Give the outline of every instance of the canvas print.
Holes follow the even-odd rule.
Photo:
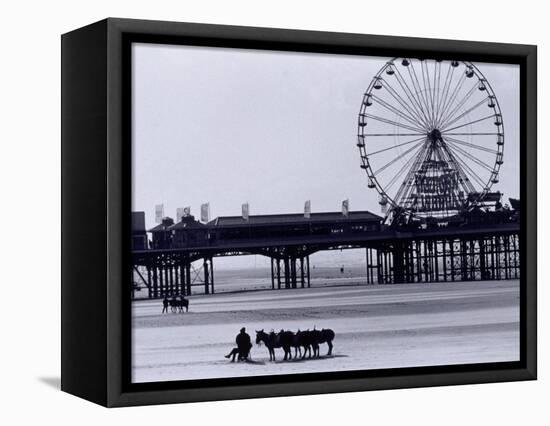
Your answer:
[[[520,100],[519,66],[448,59],[368,56],[141,43],[131,44],[132,69],[132,282],[126,284],[131,296],[131,381],[136,383],[508,362],[520,360],[519,298],[520,290]]]

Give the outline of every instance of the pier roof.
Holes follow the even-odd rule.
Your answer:
[[[314,223],[337,222],[363,221],[372,222],[379,222],[384,218],[368,211],[357,211],[353,212],[349,212],[348,216],[344,216],[341,212],[331,212],[311,213],[310,217],[306,218],[303,213],[287,214],[252,215],[246,220],[241,216],[226,216],[218,217],[208,223],[209,226],[234,226],[257,225],[280,225]]]
[[[174,223],[173,219],[169,217],[164,217],[166,218],[163,218],[161,223],[150,229],[146,232],[154,232],[165,231],[169,229]]]
[[[193,219],[191,220],[183,220],[169,227],[169,230],[188,229],[200,229],[206,227],[206,225]]]

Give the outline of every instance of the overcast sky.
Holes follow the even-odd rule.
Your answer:
[[[379,213],[376,190],[368,189],[356,145],[357,117],[363,94],[374,75],[389,58],[263,51],[221,48],[133,44],[133,210],[145,210],[147,226],[154,227],[154,205],[164,203],[165,215],[175,217],[177,207],[191,206],[192,213],[200,217],[200,203],[210,202],[211,217],[241,214],[241,204],[249,201],[251,214],[288,213],[302,212],[304,201],[310,199],[313,212],[340,210],[342,200],[350,198],[350,210],[369,210]],[[519,66],[476,63],[493,87],[502,109],[506,136],[504,159],[499,184],[492,188],[513,197],[519,195]]]

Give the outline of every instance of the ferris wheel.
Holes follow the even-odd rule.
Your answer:
[[[378,190],[380,204],[383,212],[399,210],[409,212],[420,218],[432,217],[445,218],[475,206],[490,198],[492,186],[497,183],[500,168],[503,163],[504,128],[501,110],[496,96],[490,84],[478,68],[470,62],[403,58],[394,58],[386,63],[372,79],[363,97],[358,120],[358,146],[361,157],[361,166],[367,173],[368,187]]]

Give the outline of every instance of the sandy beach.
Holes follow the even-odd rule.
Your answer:
[[[388,285],[340,285],[306,289],[244,292],[191,296],[189,314],[161,314],[162,306],[159,300],[137,301],[133,302],[133,382],[140,382],[297,373],[508,361],[519,360],[519,280],[482,282]],[[333,356],[326,357],[327,346],[321,345],[321,359],[282,361],[282,350],[277,351],[277,362],[270,362],[265,346],[254,345],[251,353],[253,362],[230,363],[223,357],[234,344],[235,336],[243,325],[255,341],[255,330],[331,328],[336,332]]]

